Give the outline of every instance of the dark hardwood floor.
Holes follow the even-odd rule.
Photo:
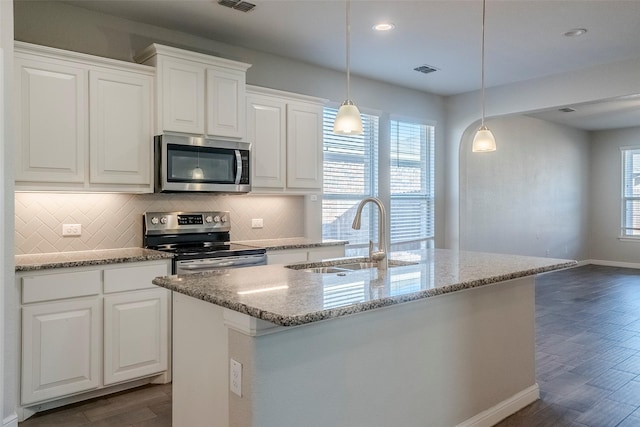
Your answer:
[[[545,426],[640,427],[640,270],[590,265],[540,276],[536,283],[536,346],[537,380],[541,390],[541,399],[498,424],[498,427]]]
[[[640,427],[640,270],[597,266],[591,265],[538,276],[536,288],[537,379],[541,389],[541,399],[499,423],[497,427],[614,427]],[[167,427],[171,426],[171,385],[146,387],[38,414],[23,423],[19,427],[63,426],[68,427]]]
[[[171,427],[171,384],[164,385],[149,385],[99,398],[39,413],[19,424],[19,427]]]

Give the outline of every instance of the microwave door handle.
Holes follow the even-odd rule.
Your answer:
[[[242,159],[241,155],[240,150],[235,150],[236,162],[236,166],[237,164],[236,172],[235,185],[239,185],[241,180],[243,170],[242,163]]]

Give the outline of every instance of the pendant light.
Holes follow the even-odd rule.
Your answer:
[[[341,105],[335,118],[333,132],[337,134],[352,135],[359,135],[363,133],[363,127],[360,113],[357,107],[350,98],[350,0],[346,0],[346,54],[347,98]]]
[[[488,152],[496,150],[496,144],[495,139],[491,131],[486,126],[484,123],[485,117],[485,27],[486,5],[486,0],[483,0],[482,21],[482,40],[481,63],[481,87],[482,113],[481,126],[475,135],[472,145],[472,152]]]

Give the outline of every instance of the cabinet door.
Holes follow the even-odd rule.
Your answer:
[[[101,317],[99,299],[93,298],[29,305],[22,308],[22,388],[21,401],[23,405],[67,395],[96,388],[100,385],[100,321]]]
[[[162,112],[162,130],[169,131],[190,133],[200,135],[204,134],[205,80],[205,67],[183,61],[163,59],[159,76],[161,80],[162,94],[161,104]]]
[[[297,189],[322,189],[322,106],[310,104],[296,103],[289,103],[287,107],[287,187]]]
[[[151,124],[152,99],[151,94],[151,77],[129,72],[105,72],[92,70],[89,75],[90,81],[89,97],[90,101],[90,182],[102,184],[151,184],[152,145]]]
[[[15,181],[70,183],[83,183],[85,178],[84,160],[87,137],[87,81],[86,70],[66,65],[61,61],[41,61],[26,54],[15,58],[16,118],[16,154]]]
[[[244,138],[245,134],[245,73],[213,68],[208,68],[206,77],[207,79],[207,135],[237,138]]]
[[[261,96],[249,95],[247,99],[248,139],[252,144],[252,187],[283,189],[285,185],[286,149],[286,102]]]
[[[107,385],[149,375],[167,370],[168,364],[168,292],[164,289],[152,289],[154,290],[137,291],[105,296],[104,301],[105,320],[104,329],[104,384]]]

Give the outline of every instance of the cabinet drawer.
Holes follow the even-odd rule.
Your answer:
[[[23,304],[45,301],[85,296],[97,295],[100,293],[101,273],[99,269],[94,271],[88,271],[30,276],[22,278],[22,300]]]
[[[104,272],[104,293],[109,293],[151,288],[156,287],[151,283],[154,277],[165,276],[169,274],[169,268],[167,264],[155,264],[153,265],[147,265],[107,269]]]

